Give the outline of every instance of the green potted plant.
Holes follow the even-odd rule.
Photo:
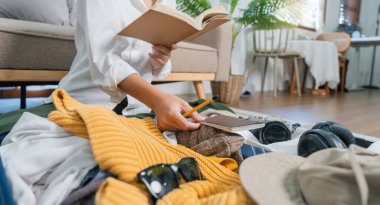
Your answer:
[[[273,29],[281,27],[294,27],[295,25],[291,23],[300,18],[302,13],[306,10],[310,0],[251,0],[245,10],[241,12],[243,14],[237,17],[232,17],[240,0],[221,0],[221,3],[228,6],[232,25],[232,49],[234,46],[235,40],[244,27],[252,25],[254,29]],[[228,82],[212,82],[212,89],[214,95],[218,94],[220,96],[222,103],[233,104],[238,102],[245,79],[244,75],[230,75]],[[211,7],[209,0],[177,0],[177,9],[195,17]]]

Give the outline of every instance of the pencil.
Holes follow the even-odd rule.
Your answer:
[[[213,102],[219,97],[217,96],[213,96],[215,97],[210,98],[199,105],[190,110],[183,114],[184,117],[188,117],[190,115],[194,112],[199,110]]]

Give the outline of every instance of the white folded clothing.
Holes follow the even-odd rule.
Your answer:
[[[96,166],[89,142],[87,139],[74,136],[52,122],[45,118],[40,117],[30,113],[24,113],[11,131],[3,141],[0,148],[0,152],[8,179],[12,188],[13,197],[18,205],[32,205],[36,204],[43,205],[51,205],[60,204],[69,193],[78,186],[83,178],[91,168]]]

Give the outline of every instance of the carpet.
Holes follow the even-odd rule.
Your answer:
[[[230,108],[239,116],[245,118],[253,117],[258,118],[256,117],[266,118],[270,118],[279,119],[281,120],[292,124],[297,123],[301,124],[301,131],[299,132],[300,134],[305,131],[311,129],[313,126],[313,124],[310,124],[296,121],[290,120],[285,119],[280,116],[275,116],[251,111],[234,108]],[[379,138],[371,136],[365,135],[358,133],[353,133],[353,135],[357,138],[359,138],[373,142],[374,142],[380,139]]]

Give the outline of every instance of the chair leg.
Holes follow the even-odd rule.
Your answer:
[[[264,74],[263,72],[263,74],[261,84],[261,92],[265,91],[264,90],[265,80],[268,67],[268,62],[269,58],[267,57],[265,57]]]
[[[274,60],[274,97],[277,97],[277,93],[278,81],[278,77],[277,62],[277,57],[275,57]]]
[[[205,99],[206,97],[203,85],[203,82],[201,81],[194,81],[193,84],[195,88],[197,96],[200,99]]]
[[[346,72],[346,63],[344,63],[341,69],[341,75],[340,80],[341,78],[341,85],[340,89],[343,94],[344,92],[345,84],[345,80],[346,74],[345,76]]]
[[[309,68],[307,64],[306,63],[305,61],[304,66],[305,66],[304,69],[303,81],[302,88],[302,92],[305,92],[306,81],[307,75],[309,71]],[[311,88],[314,89],[314,88],[315,87]]]
[[[299,74],[298,62],[298,58],[296,56],[294,59],[294,66],[296,75],[297,87],[298,96],[302,96],[300,83]]]
[[[25,109],[26,107],[26,99],[27,95],[26,97],[27,94],[26,89],[26,85],[22,85],[21,87],[20,85],[20,109]]]

